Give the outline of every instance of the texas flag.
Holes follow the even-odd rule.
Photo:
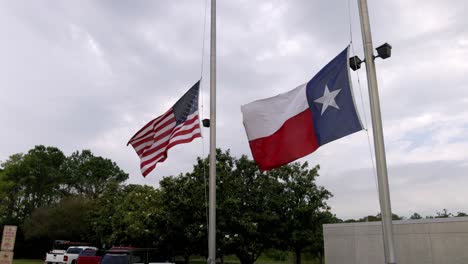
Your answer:
[[[348,58],[349,46],[324,67],[308,82],[288,92],[269,98],[259,100],[242,106],[243,120],[253,157],[261,171],[269,170],[281,166],[311,153],[321,146],[327,143],[363,129],[356,109],[350,82]]]

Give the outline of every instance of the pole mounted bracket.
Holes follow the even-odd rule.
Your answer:
[[[387,58],[391,57],[391,51],[392,47],[389,43],[385,43],[380,46],[376,48],[378,56],[373,56],[374,60],[376,58],[388,59]],[[349,58],[349,62],[350,68],[354,71],[355,71],[361,68],[361,64],[365,62],[365,60],[361,60],[358,56],[354,56],[354,57]]]

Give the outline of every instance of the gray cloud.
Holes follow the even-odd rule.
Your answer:
[[[466,210],[466,195],[464,191],[468,186],[465,180],[467,168],[466,164],[450,161],[448,162],[432,162],[403,164],[395,166],[389,166],[388,170],[392,201],[392,208],[394,213],[408,217],[413,213],[417,212],[424,216],[433,216],[444,208],[453,213]],[[348,170],[346,173],[322,175],[319,181],[334,193],[334,197],[330,200],[330,204],[342,218],[350,217],[359,218],[369,214],[375,214],[379,212],[379,204],[376,180],[371,169]],[[335,184],[338,180],[341,184]]]
[[[156,185],[162,176],[189,171],[197,157],[208,153],[209,130],[204,130],[204,140],[197,139],[193,143],[173,148],[169,153],[169,159],[146,178],[140,177],[137,155],[126,144],[129,138],[148,121],[167,110],[200,76],[202,55],[204,59],[202,87],[203,117],[209,115],[209,23],[206,28],[205,50],[202,54],[204,1],[112,1],[108,0],[53,3],[17,1],[2,2],[0,8],[0,28],[3,33],[0,45],[0,108],[0,120],[4,125],[0,131],[0,161],[14,153],[25,152],[36,144],[55,145],[68,154],[77,149],[90,148],[97,154],[111,158],[132,175],[129,182]],[[377,65],[393,202],[396,213],[407,214],[414,211],[430,214],[443,208],[468,211],[464,202],[467,198],[460,189],[467,186],[462,176],[467,164],[468,94],[466,87],[468,65],[465,59],[468,55],[467,8],[463,0],[443,1],[396,0],[384,2],[369,2],[374,47],[386,41],[393,45],[393,58],[383,61],[377,59]],[[363,56],[356,1],[350,1],[351,19],[347,1],[242,1],[218,1],[218,147],[231,148],[233,155],[250,154],[243,126],[240,105],[289,90],[307,81],[323,66],[350,42],[350,20],[355,53]],[[366,132],[361,132],[321,147],[318,151],[300,160],[322,165],[320,181],[336,195],[331,202],[335,212],[343,218],[377,213],[378,209]],[[351,74],[360,114],[369,106],[364,69],[359,72],[362,93],[360,97],[357,73]]]

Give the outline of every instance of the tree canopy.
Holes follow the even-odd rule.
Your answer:
[[[65,159],[61,167],[61,171],[67,193],[90,196],[95,198],[101,194],[107,187],[115,182],[122,182],[128,179],[128,174],[122,171],[115,163],[108,159],[94,156],[90,150],[84,150],[80,152],[77,151],[73,153]]]
[[[0,167],[0,223],[20,225],[16,257],[43,257],[44,250],[50,250],[51,240],[60,239],[86,241],[105,248],[112,246],[156,247],[170,255],[182,257],[187,263],[193,255],[207,256],[208,174],[209,157],[198,157],[191,171],[174,176],[167,176],[162,179],[158,188],[144,185],[124,184],[129,176],[109,159],[95,155],[89,150],[75,151],[68,157],[56,147],[37,146],[24,154],[20,153],[12,155]],[[225,256],[235,255],[242,264],[251,264],[257,261],[258,257],[268,250],[294,253],[297,264],[301,264],[301,257],[305,252],[323,262],[323,224],[343,222],[333,214],[327,202],[333,195],[316,181],[320,170],[318,165],[310,167],[307,163],[292,163],[267,172],[261,172],[254,161],[245,156],[233,157],[229,150],[223,151],[218,148],[216,158],[217,190],[217,220],[216,225],[217,255],[222,261]],[[381,221],[380,214],[343,221],[350,222]],[[451,213],[444,209],[436,214],[436,218],[466,216],[463,212]],[[415,212],[410,219],[422,219],[421,215]],[[403,217],[394,214],[392,219],[399,220]],[[37,249],[32,254],[31,248]]]
[[[60,172],[60,167],[63,163],[65,159],[65,155],[59,149],[52,147],[37,146],[24,154],[17,154],[13,155],[6,161],[1,164],[3,169],[0,175],[0,193],[1,203],[5,208],[0,212],[1,216],[0,218],[5,222],[17,224],[23,223],[27,217],[29,217],[34,209],[50,205],[58,202],[63,196],[61,190],[61,186],[64,180]]]

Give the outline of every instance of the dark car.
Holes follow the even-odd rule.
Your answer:
[[[101,264],[148,264],[169,263],[173,263],[168,256],[155,249],[149,248],[118,247],[114,247],[108,250],[101,260]]]

